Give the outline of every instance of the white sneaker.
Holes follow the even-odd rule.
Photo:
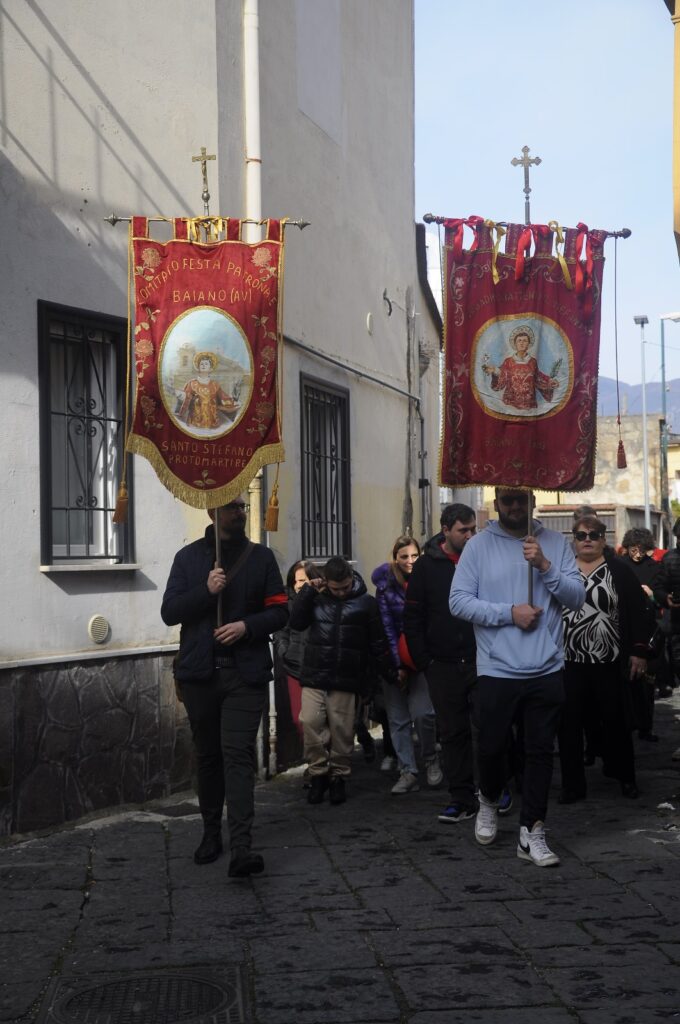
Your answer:
[[[437,787],[443,782],[443,773],[441,769],[438,756],[436,754],[426,762],[427,785],[431,787]]]
[[[388,755],[382,759],[380,766],[380,771],[385,772],[390,772],[395,770],[397,766],[397,762],[396,758]]]
[[[480,792],[478,797],[479,801],[479,807],[475,821],[475,837],[478,843],[485,845],[491,844],[495,841],[497,834],[497,803],[487,800]]]
[[[549,849],[545,837],[544,823],[538,820],[530,830],[525,826],[520,826],[520,834],[517,849],[517,856],[521,859],[531,862],[540,867],[559,865],[560,861],[559,857]]]
[[[411,792],[419,791],[419,786],[417,776],[408,771],[402,771],[399,779],[391,789],[391,793],[395,795],[402,795]]]

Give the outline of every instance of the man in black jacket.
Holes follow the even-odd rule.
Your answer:
[[[310,787],[307,801],[312,804],[321,804],[327,788],[331,804],[341,804],[346,798],[345,780],[350,776],[354,733],[355,710],[357,695],[364,693],[368,681],[372,658],[387,676],[394,674],[390,653],[376,599],[367,593],[365,583],[344,558],[337,556],[329,559],[324,568],[324,579],[310,580],[295,597],[290,616],[290,629],[308,630],[300,676],[302,691],[300,722],[303,726],[305,756],[309,764]]]
[[[268,635],[286,625],[287,599],[279,570],[271,550],[248,540],[245,529],[247,507],[241,497],[219,509],[221,549],[220,568],[216,567],[215,527],[209,525],[204,537],[181,549],[175,557],[160,611],[166,625],[181,624],[180,649],[175,664],[175,676],[189,718],[197,757],[198,795],[205,834],[193,857],[197,865],[215,861],[222,851],[221,820],[226,796],[231,853],[229,875],[236,878],[263,871],[263,857],[251,852],[251,831],[254,814],[255,741],[264,706],[272,667]],[[215,522],[214,510],[207,514]]]
[[[473,817],[477,808],[475,793],[471,720],[471,702],[476,679],[476,652],[473,628],[470,623],[451,616],[449,609],[449,596],[456,565],[466,543],[476,533],[476,517],[472,508],[458,503],[447,506],[441,514],[441,532],[426,543],[422,556],[415,563],[408,582],[404,618],[404,634],[410,656],[417,670],[425,672],[436,716],[442,750],[441,759],[450,794],[450,803],[438,816],[440,821],[457,822]]]

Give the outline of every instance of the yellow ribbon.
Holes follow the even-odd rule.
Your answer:
[[[567,289],[572,290],[573,286],[568,267],[564,255],[560,251],[559,246],[564,244],[564,237],[562,229],[558,222],[554,220],[548,223],[549,229],[555,233],[555,252],[561,268],[565,285]]]
[[[190,241],[201,242],[201,230],[203,230],[205,236],[204,243],[210,243],[219,241],[219,236],[225,229],[225,222],[223,217],[198,217],[187,219],[187,225],[188,237]]]
[[[496,240],[493,247],[491,268],[493,281],[496,286],[500,280],[496,262],[501,240],[507,232],[506,229],[497,224],[491,220],[485,220],[483,224],[491,230],[496,232]]]

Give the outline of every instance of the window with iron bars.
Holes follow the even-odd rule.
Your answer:
[[[127,524],[112,524],[123,461],[126,320],[39,301],[38,308],[41,454],[41,559],[43,563],[100,561],[113,563],[133,561],[131,491]]]
[[[349,392],[301,374],[302,518],[302,557],[313,559],[339,555],[351,559],[350,457],[349,436]]]

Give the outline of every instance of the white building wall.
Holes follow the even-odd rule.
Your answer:
[[[0,595],[6,614],[0,645],[0,662],[168,644],[177,637],[159,621],[160,601],[174,551],[201,533],[206,517],[180,504],[160,485],[145,459],[135,458],[136,571],[41,573],[36,310],[37,299],[119,316],[126,316],[126,225],[112,228],[102,220],[108,213],[183,215],[201,213],[199,167],[190,160],[204,144],[219,160],[209,165],[213,212],[234,215],[243,211],[243,158],[241,56],[241,4],[236,0],[152,0],[94,4],[86,0],[44,0],[38,5],[15,3],[2,8],[0,176],[2,251],[0,258],[0,403],[3,433],[3,533],[6,545]],[[264,215],[302,217],[312,223],[303,233],[287,232],[285,333],[406,390],[406,289],[416,292],[417,334],[435,342],[433,326],[420,300],[416,274],[413,211],[413,29],[411,0],[260,0],[263,181]],[[281,530],[269,538],[284,570],[300,553],[299,370],[351,389],[353,553],[365,573],[384,558],[401,525],[407,442],[415,456],[420,438],[406,436],[407,400],[289,347],[285,353],[284,436],[288,457],[282,473]],[[425,376],[430,480],[435,483],[437,446],[436,362]],[[107,648],[95,648],[86,634],[87,621],[95,611],[107,617],[113,627]],[[414,532],[420,534],[418,491],[413,486]],[[394,306],[390,318],[382,298],[385,288]],[[372,313],[373,334],[365,325]]]

